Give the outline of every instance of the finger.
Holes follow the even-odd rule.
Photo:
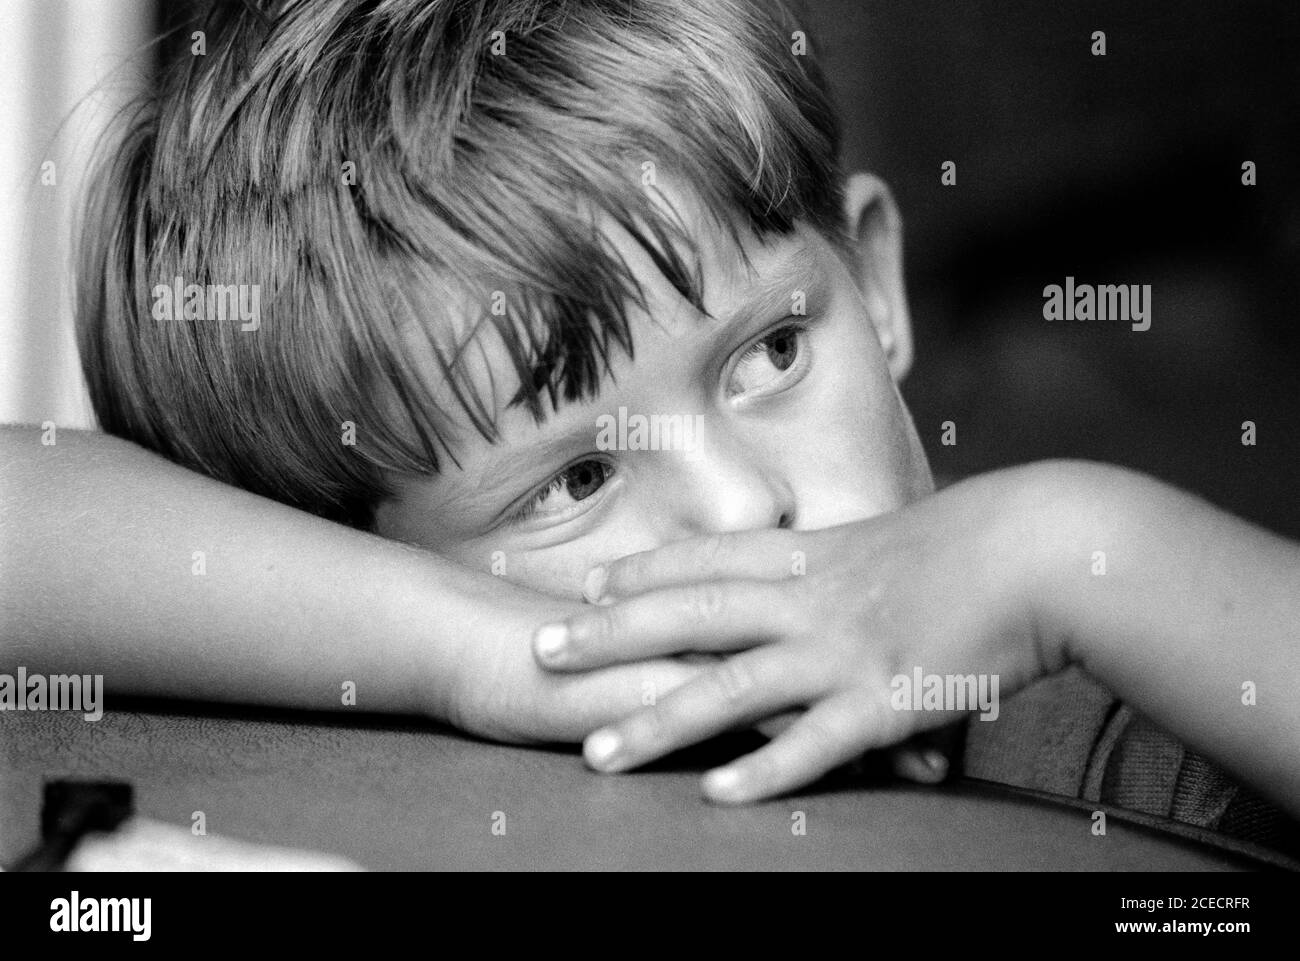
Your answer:
[[[652,707],[642,710],[616,725],[598,730],[586,739],[583,750],[588,763],[597,770],[609,772],[631,769],[735,727],[742,727],[796,704],[805,703],[815,696],[807,672],[798,670],[788,654],[768,648],[740,653],[704,671],[701,676],[678,689]]]
[[[941,783],[946,779],[960,753],[965,728],[964,718],[945,727],[933,728],[917,734],[891,751],[894,772],[897,776],[920,783],[929,784]]]
[[[797,708],[764,719],[755,724],[753,729],[768,739],[773,739],[786,730],[803,712],[803,708]],[[711,666],[725,659],[726,655],[713,653],[699,653],[693,652],[678,656],[675,661],[682,664]]]
[[[617,723],[667,697],[670,693],[702,675],[707,668],[667,659],[659,659],[572,675],[550,675],[555,686],[548,700],[546,716],[553,720],[546,733],[549,739],[567,742],[580,741],[597,728]]]
[[[747,803],[791,791],[806,785],[868,750],[894,742],[905,733],[903,715],[888,708],[887,697],[883,705],[855,690],[813,706],[780,737],[754,752],[724,767],[709,772],[704,778],[703,789],[707,798],[718,803],[731,804]]]
[[[692,651],[719,652],[739,650],[792,632],[798,624],[792,613],[793,599],[776,585],[755,581],[719,581],[698,583],[644,593],[609,606],[592,607],[564,621],[541,626],[534,636],[533,651],[539,666],[556,671],[586,670],[594,667]]]
[[[777,737],[790,727],[802,714],[804,710],[792,710],[764,719],[755,725],[755,729],[770,740]]]
[[[895,775],[900,778],[922,784],[939,784],[946,778],[949,767],[948,757],[935,748],[909,745],[893,749],[890,753],[891,767]]]
[[[730,579],[776,580],[791,576],[796,562],[793,537],[789,532],[778,530],[761,530],[745,532],[717,534],[676,542],[657,549],[628,555],[607,565],[594,568],[588,574],[584,586],[584,596],[592,604],[613,597],[624,597],[647,591],[707,580]]]

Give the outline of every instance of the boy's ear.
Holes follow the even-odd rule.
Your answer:
[[[850,247],[850,265],[887,358],[891,374],[896,382],[901,382],[910,369],[913,357],[913,343],[903,275],[901,218],[891,193],[883,181],[874,175],[858,172],[846,178],[844,193],[844,213]]]

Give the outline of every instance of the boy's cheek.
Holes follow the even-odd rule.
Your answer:
[[[799,506],[797,527],[814,529],[857,521],[891,511],[933,491],[932,476],[910,416],[891,382],[882,390],[828,392],[806,408],[810,413],[808,421],[790,426],[785,441],[787,469]]]
[[[787,424],[787,444],[795,453],[788,463],[797,476],[802,527],[817,528],[861,520],[896,509],[934,491],[929,464],[873,326],[855,310],[838,303],[819,351],[821,362],[795,422]]]
[[[917,433],[911,413],[900,398],[899,403],[904,418],[900,428],[904,433],[906,439],[907,459],[900,469],[907,480],[908,488],[907,503],[935,493],[935,481],[924,448]]]
[[[883,471],[881,461],[850,460],[840,463],[823,463],[823,469],[807,469],[794,481],[800,507],[794,527],[806,530],[819,529],[868,519],[900,508],[925,493],[924,479],[914,476],[904,465],[892,465]]]

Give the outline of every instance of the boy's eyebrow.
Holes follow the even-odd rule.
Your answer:
[[[822,285],[825,279],[825,268],[814,247],[805,237],[791,247],[779,260],[769,265],[762,276],[757,276],[744,260],[737,262],[734,270],[727,273],[728,280],[723,289],[724,300],[735,302],[728,310],[703,315],[721,332],[744,323],[756,315],[762,316],[781,308],[792,312],[796,305],[795,295],[801,291],[804,296],[803,310],[807,310],[807,301],[811,299],[811,289]]]
[[[737,298],[739,302],[733,310],[716,318],[724,328],[732,326],[756,311],[773,309],[778,303],[789,303],[793,308],[795,293],[801,290],[807,295],[807,288],[819,282],[823,273],[820,263],[812,254],[807,241],[801,243],[765,276],[747,280],[745,289],[747,293]]]

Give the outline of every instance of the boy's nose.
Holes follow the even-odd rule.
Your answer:
[[[795,519],[795,498],[769,447],[745,443],[715,434],[702,436],[695,456],[680,459],[682,501],[678,505],[678,515],[690,534],[723,533],[777,527],[792,527]]]

